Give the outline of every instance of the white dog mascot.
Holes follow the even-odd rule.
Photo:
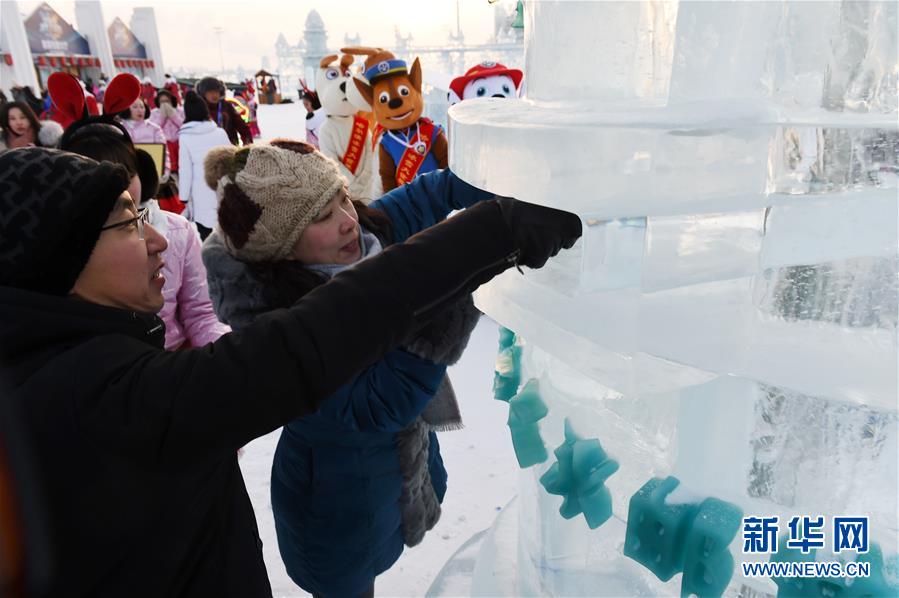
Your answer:
[[[335,54],[324,57],[316,74],[316,91],[327,116],[320,129],[319,136],[320,152],[337,162],[342,173],[349,182],[349,196],[367,203],[373,200],[373,153],[371,141],[370,121],[356,112],[371,110],[367,105],[359,105],[359,94],[354,93],[352,66],[355,57],[346,54],[339,56]]]
[[[448,94],[448,105],[453,105],[461,101],[479,98],[518,98],[523,74],[521,70],[508,68],[499,63],[491,61],[485,61],[471,68],[462,76],[456,78],[451,82]]]

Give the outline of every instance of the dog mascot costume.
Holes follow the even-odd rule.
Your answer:
[[[523,74],[521,70],[515,69],[510,69],[499,63],[491,61],[485,61],[471,68],[463,75],[452,80],[448,94],[448,101],[451,106],[464,100],[480,98],[517,98]]]
[[[422,78],[421,67],[417,57],[409,71],[405,61],[397,59],[393,54],[380,48],[342,48],[345,54],[366,56],[364,76],[367,82],[354,77],[353,82],[367,103],[371,106],[380,131],[380,137],[378,157],[380,179],[385,193],[414,179],[417,175],[447,167],[447,139],[442,127],[421,116],[423,111],[423,99],[421,94]]]
[[[326,116],[318,132],[319,149],[326,156],[336,161],[341,172],[349,182],[349,195],[366,203],[372,202],[373,164],[370,125],[368,120],[355,113],[368,107],[356,105],[348,95],[347,85],[353,86],[351,69],[354,59],[350,54],[330,55],[323,58],[316,73],[316,93]]]

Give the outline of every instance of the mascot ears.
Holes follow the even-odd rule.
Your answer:
[[[53,72],[47,80],[47,88],[53,103],[63,115],[67,121],[71,122],[80,119],[85,116],[85,92],[76,78],[67,72]]]
[[[141,94],[141,85],[137,77],[129,73],[120,73],[111,80],[106,89],[103,100],[104,112],[106,114],[114,115],[127,109],[134,103]]]

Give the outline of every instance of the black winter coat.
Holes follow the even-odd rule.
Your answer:
[[[0,286],[0,361],[4,401],[9,401],[34,456],[30,473],[39,480],[54,567],[38,563],[52,579],[49,596],[271,596],[251,506],[237,463],[236,448],[296,418],[314,412],[322,400],[405,338],[449,298],[469,291],[512,264],[517,251],[496,203],[490,200],[383,253],[310,292],[294,308],[271,311],[241,331],[229,334],[207,347],[170,353],[162,350],[164,331],[161,320],[152,316]],[[356,306],[364,304],[381,316],[375,319]],[[439,273],[424,267],[444,264]]]
[[[245,146],[253,143],[253,139],[249,127],[237,113],[232,104],[223,98],[215,103],[211,103],[207,102],[207,107],[209,111],[211,119],[221,128],[225,131],[232,144],[236,145],[239,138]]]

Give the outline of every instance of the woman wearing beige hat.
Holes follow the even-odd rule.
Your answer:
[[[436,433],[460,428],[463,420],[445,370],[460,357],[479,315],[467,293],[437,309],[430,322],[404,339],[401,347],[388,353],[338,389],[318,412],[285,425],[272,464],[271,499],[280,552],[289,575],[300,587],[316,596],[372,596],[375,577],[392,566],[406,546],[415,546],[437,522],[448,483]],[[367,205],[348,196],[346,182],[335,163],[304,143],[275,140],[270,146],[214,149],[206,159],[207,179],[219,197],[219,229],[205,242],[203,256],[218,317],[238,331],[266,314],[288,307],[341,272],[348,271],[446,218],[447,213],[483,202],[515,210],[513,200],[500,200],[461,181],[447,170],[427,174]],[[419,285],[440,284],[447,263],[469,264],[479,250],[461,245],[447,246],[441,256],[421,265]],[[472,224],[467,232],[474,238],[501,237],[508,227],[501,221]],[[333,328],[332,334],[346,344],[370,341],[347,321]],[[353,309],[373,319],[383,317],[379,307],[364,300]],[[547,226],[560,213],[546,210]]]

